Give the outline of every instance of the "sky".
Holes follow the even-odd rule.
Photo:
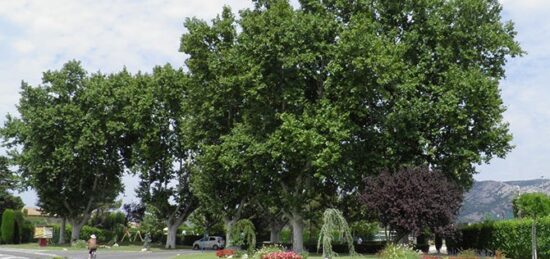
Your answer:
[[[16,114],[16,105],[18,101],[20,84],[22,80],[34,85],[40,84],[43,71],[58,69],[68,60],[78,59],[89,72],[101,71],[107,73],[119,71],[125,66],[130,72],[151,71],[154,66],[169,63],[177,67],[184,65],[185,56],[178,52],[180,38],[184,30],[183,23],[186,16],[210,20],[220,12],[224,4],[236,11],[251,6],[250,0],[151,0],[147,1],[121,0],[116,1],[104,0],[48,0],[11,0],[0,2],[0,126],[4,122],[6,113]],[[550,79],[550,5],[549,0],[499,0],[503,6],[503,20],[513,20],[518,32],[517,39],[528,55],[512,60],[506,65],[507,77],[501,83],[502,97],[508,109],[504,114],[505,121],[509,122],[515,148],[505,159],[495,159],[488,165],[479,166],[475,180],[521,180],[545,177],[550,178],[550,120],[550,89],[546,86]],[[122,197],[125,202],[135,200],[133,190],[137,184],[137,178],[127,176],[124,180],[127,189]],[[33,190],[20,194],[27,206],[33,206],[37,200]]]

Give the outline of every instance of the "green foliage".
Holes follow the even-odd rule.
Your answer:
[[[155,207],[151,205],[147,205],[146,208],[145,215],[141,224],[141,232],[143,236],[147,233],[150,233],[151,237],[152,237],[153,241],[159,241],[157,237],[161,237],[164,235],[163,230],[166,224],[162,220],[162,218],[158,216],[159,211]]]
[[[493,251],[500,250],[509,257],[514,258],[528,258],[531,253],[531,229],[532,219],[515,219],[511,220],[479,223],[468,226],[462,229],[462,240],[460,244],[462,249],[468,249],[481,250],[488,249]],[[550,255],[550,250],[544,248],[550,247],[550,217],[546,217],[538,220],[536,223],[537,229],[537,239],[539,250],[539,257],[543,258]]]
[[[202,234],[206,233],[210,234],[217,233],[223,233],[224,231],[223,221],[221,215],[218,213],[212,212],[204,206],[201,206],[191,214],[188,219],[192,226],[189,230],[196,234]]]
[[[61,229],[61,228],[60,224],[51,224],[51,225],[53,228],[53,238],[51,238],[57,242],[58,240],[59,242],[59,237]],[[65,229],[65,237],[66,239],[71,236],[72,228],[73,227],[69,224],[66,224]]]
[[[120,178],[123,172],[122,147],[123,126],[119,106],[124,100],[117,95],[121,82],[99,73],[89,75],[77,61],[69,61],[59,70],[45,72],[42,77],[42,85],[32,86],[24,81],[21,86],[21,95],[17,108],[20,117],[7,116],[5,125],[0,132],[5,141],[5,146],[9,151],[11,162],[18,167],[18,172],[37,193],[40,207],[46,212],[67,217],[71,221],[86,222],[90,213],[101,204],[113,201],[122,189]],[[123,77],[128,75],[123,72],[117,77]]]
[[[79,239],[85,240],[89,240],[91,235],[95,234],[99,243],[103,243],[104,244],[112,240],[113,234],[111,231],[105,230],[98,228],[86,225],[82,227],[80,234]]]
[[[256,236],[254,224],[250,220],[246,219],[243,219],[236,222],[232,229],[231,238],[233,240],[233,244],[238,245],[247,245],[247,251],[249,255],[252,255],[256,246]]]
[[[332,258],[338,255],[332,250],[332,244],[335,238],[341,240],[345,240],[349,247],[349,251],[351,255],[356,255],[353,243],[353,238],[351,234],[351,230],[341,211],[334,209],[327,209],[323,214],[323,224],[321,228],[319,236],[317,245],[317,249],[320,249],[322,243],[323,251],[323,258]]]
[[[25,221],[23,214],[20,210],[18,210],[14,212],[14,236],[14,240],[13,242],[17,244],[21,243],[23,238]]]
[[[402,245],[398,245],[390,243],[380,252],[378,256],[383,259],[417,259],[419,256],[419,254],[413,250],[407,247]]]
[[[80,240],[76,240],[76,241],[71,243],[71,246],[77,248],[82,249],[87,247],[87,240],[86,242],[87,238],[86,240],[78,239]]]
[[[20,197],[16,196],[5,190],[0,189],[0,216],[2,215],[4,210],[9,209],[16,210],[14,211],[21,210],[24,206],[24,204]]]
[[[189,186],[190,176],[190,169],[193,163],[189,149],[187,136],[183,131],[182,126],[187,115],[184,111],[185,105],[187,75],[181,69],[175,69],[168,65],[154,67],[152,74],[138,74],[125,88],[129,97],[128,102],[124,108],[125,121],[129,127],[130,134],[135,138],[131,145],[131,151],[125,157],[134,172],[138,173],[141,180],[136,192],[137,196],[141,198],[141,202],[155,207],[158,212],[156,216],[165,221],[166,226],[170,229],[179,227],[196,208],[198,204]],[[175,248],[175,237],[169,234],[166,245],[167,248]]]
[[[1,234],[1,240],[5,243],[11,244],[14,242],[15,226],[16,228],[15,219],[15,215],[14,211],[10,209],[6,209],[2,215]]]
[[[9,168],[10,162],[8,158],[4,156],[0,156],[0,191],[4,191],[12,189],[16,189],[20,184],[18,184],[18,180],[16,176]],[[0,210],[0,215],[1,213],[3,209],[1,209]],[[0,208],[2,208],[2,206],[0,206]]]
[[[364,220],[359,220],[361,221],[356,221],[351,223],[350,225],[351,231],[352,229],[353,236],[361,237],[364,241],[371,240],[372,240],[379,230],[379,223],[377,222],[371,222]]]
[[[30,221],[26,220],[25,219],[22,229],[21,243],[29,243],[33,241],[34,235],[34,226]]]
[[[257,1],[253,8],[239,12],[239,18],[227,7],[211,22],[187,18],[185,25],[187,32],[182,36],[180,50],[187,55],[188,81],[185,104],[187,116],[182,127],[196,156],[193,178],[193,191],[199,198],[224,216],[228,222],[240,218],[240,212],[257,190],[267,200],[271,200],[299,225],[307,212],[309,203],[315,199],[328,201],[338,195],[338,190],[353,192],[367,174],[377,173],[381,168],[397,169],[404,165],[431,165],[445,173],[446,177],[466,187],[472,183],[476,164],[488,162],[494,157],[502,157],[511,150],[511,134],[501,116],[505,109],[500,96],[499,82],[504,76],[504,65],[509,57],[519,56],[523,53],[515,38],[514,24],[502,22],[499,1],[472,0],[466,1],[398,1],[373,0],[369,1],[300,1],[300,7],[294,7],[287,1]],[[296,239],[294,249],[302,249]]]
[[[550,216],[550,196],[544,193],[524,193],[517,197],[513,201],[513,206],[514,216],[519,217],[539,218],[542,217]]]

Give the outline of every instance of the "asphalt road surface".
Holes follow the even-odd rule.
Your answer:
[[[85,250],[71,251],[52,251],[40,250],[26,249],[4,248],[0,248],[0,259],[50,259],[55,256],[60,256],[72,259],[87,259],[87,253]],[[137,258],[142,259],[167,259],[172,258],[180,254],[202,253],[191,250],[174,250],[166,251],[144,252],[134,252],[118,251],[98,250],[96,258],[99,259],[133,259]]]

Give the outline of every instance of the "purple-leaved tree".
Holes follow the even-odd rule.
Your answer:
[[[429,229],[434,233],[444,235],[450,230],[463,200],[463,189],[440,172],[435,170],[431,170],[427,167],[413,167],[401,169],[393,173],[387,170],[378,175],[366,179],[366,186],[361,199],[370,211],[374,213],[382,224],[397,234],[394,241],[399,241],[408,234],[419,235],[422,230]]]

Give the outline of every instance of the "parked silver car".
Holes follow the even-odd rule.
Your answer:
[[[197,250],[200,249],[212,249],[217,250],[225,247],[225,241],[222,237],[216,236],[208,236],[194,242],[193,245],[193,249]]]

